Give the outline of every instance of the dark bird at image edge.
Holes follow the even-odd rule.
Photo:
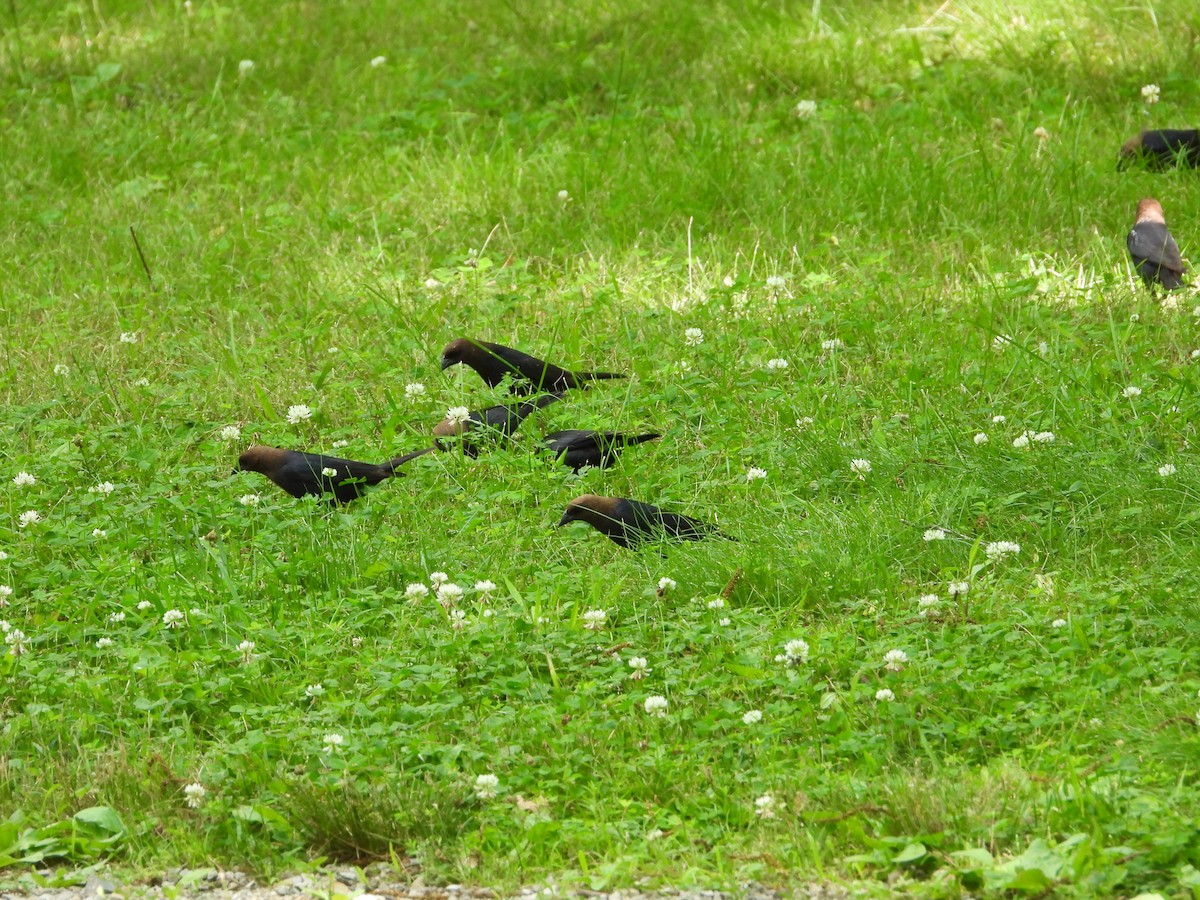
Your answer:
[[[1127,236],[1127,245],[1134,267],[1147,287],[1153,292],[1157,284],[1169,291],[1183,286],[1182,275],[1185,270],[1178,246],[1168,230],[1160,203],[1152,198],[1145,198],[1138,203],[1134,226]]]

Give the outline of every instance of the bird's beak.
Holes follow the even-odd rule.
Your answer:
[[[455,361],[446,356],[442,356],[440,363],[440,367],[443,371],[455,364]]]
[[[560,520],[555,527],[560,528],[568,524],[574,520],[569,513],[564,513]]]

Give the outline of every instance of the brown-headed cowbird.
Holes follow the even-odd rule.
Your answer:
[[[572,372],[509,347],[490,342],[460,337],[447,345],[441,357],[441,366],[443,370],[460,363],[466,364],[477,372],[489,386],[496,387],[507,374],[514,379],[510,389],[512,393],[526,395],[542,390],[559,392],[586,386],[589,381],[627,377],[621,374],[605,372]]]
[[[264,475],[281,488],[294,497],[330,494],[332,504],[347,503],[361,496],[367,487],[398,474],[396,470],[410,460],[433,451],[433,447],[422,449],[380,464],[373,464],[323,455],[259,445],[254,445],[239,456],[237,471],[254,471]]]
[[[577,471],[586,466],[603,468],[613,463],[623,448],[660,438],[660,433],[631,434],[611,431],[579,430],[564,430],[547,434],[542,441],[566,465]]]
[[[1143,131],[1122,146],[1118,162],[1118,169],[1122,170],[1141,159],[1150,170],[1161,171],[1178,166],[1193,168],[1200,168],[1200,129],[1161,129]]]
[[[630,499],[586,494],[576,498],[569,503],[558,524],[559,528],[573,521],[584,521],[622,547],[634,549],[647,542],[668,538],[696,541],[708,536],[725,537],[715,527],[679,514],[668,513],[655,506]]]
[[[523,420],[535,411],[561,399],[562,394],[550,393],[538,397],[531,401],[524,401],[510,406],[498,405],[479,411],[470,411],[468,419],[456,421],[448,417],[438,424],[434,430],[435,443],[438,449],[448,449],[438,438],[449,438],[461,435],[460,445],[464,453],[471,458],[477,457],[488,435],[501,440],[510,436],[515,432]]]
[[[1127,246],[1135,268],[1148,288],[1153,292],[1156,284],[1161,285],[1168,291],[1182,286],[1181,276],[1185,271],[1178,246],[1167,228],[1160,203],[1156,199],[1146,198],[1139,202],[1134,226],[1127,236]]]

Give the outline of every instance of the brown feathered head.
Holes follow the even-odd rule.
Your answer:
[[[1135,220],[1135,224],[1139,224],[1145,222],[1150,222],[1166,225],[1165,220],[1161,204],[1156,199],[1150,198],[1146,198],[1139,201]]]
[[[595,526],[599,523],[610,522],[615,519],[615,505],[618,499],[591,494],[585,494],[576,498],[569,503],[558,524],[561,527],[574,521],[583,521]]]
[[[282,449],[261,445],[253,445],[240,455],[236,471],[252,471],[264,474],[276,471],[283,463],[286,453]]]

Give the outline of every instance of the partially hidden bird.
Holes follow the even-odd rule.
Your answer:
[[[543,437],[543,444],[566,465],[576,471],[588,466],[603,468],[612,464],[624,448],[660,438],[658,433],[633,434],[621,432],[571,429],[553,432]]]
[[[477,457],[489,438],[502,441],[513,434],[524,419],[537,410],[563,398],[560,393],[548,393],[531,400],[509,405],[497,405],[481,410],[468,412],[466,419],[448,416],[434,428],[435,446],[442,450],[450,449],[443,440],[459,436],[459,444],[464,454],[472,458]]]
[[[1134,267],[1147,287],[1153,292],[1157,284],[1169,291],[1183,286],[1182,277],[1185,270],[1178,246],[1168,230],[1160,203],[1156,199],[1146,198],[1138,203],[1134,226],[1127,236],[1127,245]]]
[[[645,543],[666,539],[672,539],[696,541],[708,536],[729,538],[714,526],[679,514],[667,512],[655,506],[632,499],[585,494],[569,502],[557,526],[561,527],[575,521],[584,521],[620,546],[629,549],[637,549]]]
[[[440,367],[444,370],[458,364],[464,364],[475,370],[490,387],[497,387],[507,374],[512,380],[510,393],[525,395],[544,390],[558,392],[587,386],[592,381],[627,377],[623,374],[607,372],[573,372],[504,345],[468,338],[459,338],[448,344],[442,354]]]
[[[1160,171],[1175,167],[1200,168],[1200,129],[1157,129],[1145,130],[1122,145],[1118,161],[1118,169],[1122,170],[1141,160],[1149,170]]]
[[[409,453],[378,465],[324,455],[254,444],[240,455],[236,471],[252,471],[264,475],[289,494],[298,498],[308,495],[330,495],[331,504],[344,504],[360,497],[368,486],[373,486],[386,479],[401,474],[396,470],[404,464],[435,449],[431,447]]]

